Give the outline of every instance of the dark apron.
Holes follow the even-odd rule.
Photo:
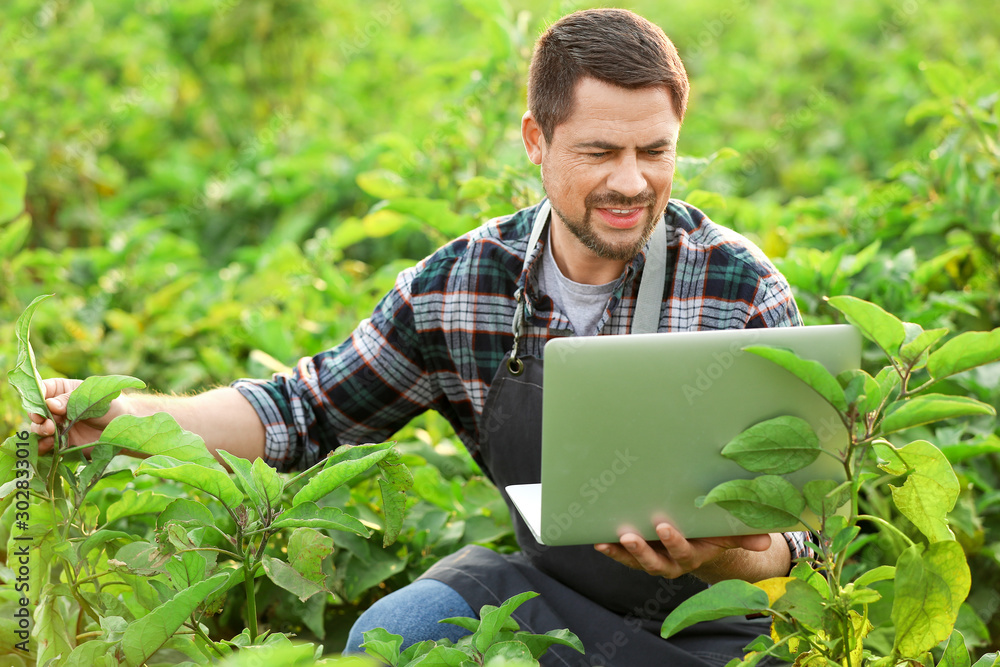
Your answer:
[[[768,620],[729,619],[697,624],[668,640],[660,638],[661,621],[680,603],[707,585],[689,574],[672,581],[626,567],[597,552],[591,545],[550,547],[538,544],[504,490],[507,485],[540,482],[543,360],[516,354],[523,324],[524,298],[522,289],[514,324],[515,342],[512,352],[506,355],[491,384],[480,421],[479,456],[485,472],[501,492],[508,505],[521,553],[503,555],[479,546],[468,546],[440,561],[422,576],[451,585],[476,611],[485,604],[498,605],[513,595],[530,590],[541,595],[523,604],[513,616],[523,630],[539,633],[566,627],[578,635],[585,645],[586,656],[557,645],[541,658],[542,666],[599,665],[630,667],[657,665],[723,666],[755,637],[768,632]],[[657,330],[661,301],[666,248],[665,222],[661,221],[654,236],[639,293],[632,333]],[[525,257],[525,266],[548,216],[547,201],[540,209]]]

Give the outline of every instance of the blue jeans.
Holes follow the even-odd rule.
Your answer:
[[[365,652],[359,645],[364,641],[363,632],[380,627],[403,637],[402,650],[413,644],[426,640],[435,640],[446,638],[455,641],[470,633],[462,627],[448,623],[437,623],[441,619],[455,617],[477,618],[477,614],[454,589],[441,582],[430,579],[421,579],[380,599],[364,612],[355,623],[349,634],[344,654]]]

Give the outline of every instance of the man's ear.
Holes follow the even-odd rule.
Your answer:
[[[541,165],[545,146],[545,140],[541,128],[529,110],[522,116],[521,130],[522,138],[527,155],[532,164]]]

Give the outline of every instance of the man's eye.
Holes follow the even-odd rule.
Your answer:
[[[647,150],[647,154],[652,157],[659,157],[663,155],[667,151],[661,150]]]
[[[608,152],[595,152],[588,154],[592,157],[596,158],[600,158],[604,157],[608,155]]]

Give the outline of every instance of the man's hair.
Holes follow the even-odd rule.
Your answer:
[[[628,90],[660,85],[666,87],[679,120],[683,120],[689,89],[687,74],[674,45],[659,27],[630,11],[618,9],[593,9],[575,12],[564,17],[548,28],[535,45],[528,76],[528,107],[547,141],[551,142],[555,127],[569,118],[573,111],[575,85],[582,77],[590,77]]]

